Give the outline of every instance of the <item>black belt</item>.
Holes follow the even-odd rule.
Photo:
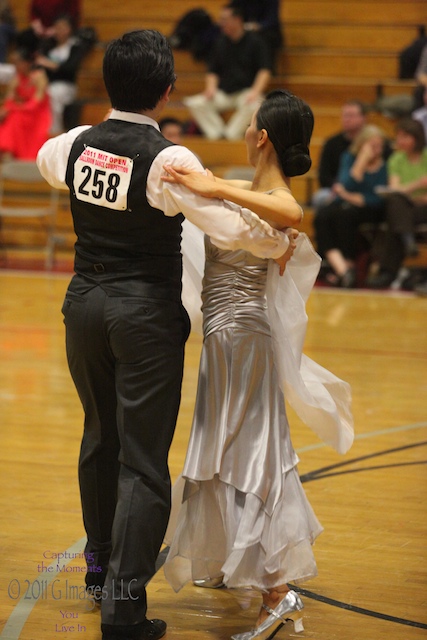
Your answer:
[[[113,273],[129,271],[133,271],[136,273],[143,273],[144,269],[139,268],[139,262],[125,261],[124,260],[109,262],[101,262],[93,263],[80,258],[75,259],[75,269],[80,273],[84,273],[88,274],[93,273]]]
[[[169,281],[156,281],[152,282],[153,274],[152,270],[148,273],[142,269],[138,269],[138,263],[130,261],[100,262],[94,263],[78,258],[75,264],[75,270],[76,274],[86,277],[93,282],[97,282],[102,285],[123,280],[124,273],[126,273],[125,281],[129,281],[129,290],[134,292],[130,295],[144,296],[156,299],[164,299],[179,302],[181,299],[181,284],[180,279],[176,284]],[[96,276],[100,276],[99,281]]]
[[[91,274],[95,273],[100,274],[104,273],[109,274],[128,272],[138,277],[151,277],[155,272],[158,276],[154,263],[155,259],[143,262],[136,261],[123,260],[96,262],[89,261],[77,256],[75,260],[75,268],[76,272],[84,274]],[[161,261],[161,272],[165,273],[169,273],[174,270],[181,272],[181,265],[180,261],[172,259],[167,267],[164,262],[164,258],[160,258],[159,265]]]

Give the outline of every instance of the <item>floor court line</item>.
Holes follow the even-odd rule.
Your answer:
[[[40,598],[26,598],[22,596],[11,613],[0,635],[0,640],[19,640],[20,634],[35,605]],[[329,600],[311,592],[299,589],[300,592],[307,596],[344,609],[348,609],[366,615],[377,617],[399,623],[427,629],[427,625],[412,621],[407,621],[356,607],[335,601]],[[360,440],[370,438],[376,436],[388,435],[394,433],[427,427],[427,422],[423,422],[410,425],[404,425],[387,429],[359,434],[355,436],[355,440]],[[83,537],[68,548],[65,553],[71,556],[73,553],[82,552],[87,539]],[[308,451],[315,450],[327,446],[325,443],[320,442],[314,445],[310,445],[297,450],[298,454]],[[53,571],[48,578],[42,578],[50,583],[59,575],[55,568],[58,564],[57,559],[48,566],[53,566]],[[160,553],[159,561],[156,566],[158,571],[161,567],[166,557],[166,549]]]

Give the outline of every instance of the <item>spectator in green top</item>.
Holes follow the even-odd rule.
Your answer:
[[[388,288],[396,277],[405,257],[417,255],[418,251],[415,234],[417,225],[421,223],[427,223],[427,155],[426,140],[423,125],[418,121],[410,118],[406,118],[399,122],[396,130],[395,151],[388,160],[388,177],[389,191],[386,195],[386,217],[387,229],[384,240],[378,250],[379,272],[375,275],[369,278],[368,284],[373,288]]]

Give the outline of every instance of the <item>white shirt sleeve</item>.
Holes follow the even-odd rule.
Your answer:
[[[244,249],[259,257],[266,258],[278,258],[288,249],[289,241],[287,236],[271,227],[253,212],[225,200],[205,198],[194,194],[182,186],[161,181],[161,176],[166,174],[163,168],[163,164],[173,164],[187,167],[197,171],[205,171],[194,154],[184,147],[175,145],[167,148],[160,152],[153,162],[148,175],[147,188],[147,200],[152,207],[159,209],[167,216],[174,216],[181,212],[191,222],[209,236],[214,244],[220,248],[232,250]],[[52,187],[67,190],[65,179],[69,154],[76,137],[91,126],[80,126],[47,141],[38,152],[37,164],[42,175]]]
[[[90,127],[90,125],[84,125],[72,129],[67,132],[50,139],[42,146],[37,155],[37,164],[41,174],[50,185],[58,189],[68,189],[65,182],[68,159],[72,146],[77,136],[82,132]]]
[[[204,171],[200,162],[189,150],[181,146],[173,146],[162,150],[153,162],[148,175],[147,186],[147,198],[150,205],[164,212],[165,216],[174,216],[181,212],[190,221],[208,235],[213,243],[220,248],[233,250],[244,249],[259,257],[268,258],[279,258],[286,250],[289,244],[288,237],[262,220],[253,212],[225,200],[205,198],[191,192],[183,186],[162,181],[160,176],[167,175],[162,165],[171,164],[183,166],[196,171]]]

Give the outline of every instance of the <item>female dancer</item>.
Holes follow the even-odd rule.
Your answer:
[[[289,262],[283,279],[291,294],[288,318],[296,326],[295,341],[288,335],[282,340],[277,339],[277,318],[273,329],[274,301],[267,291],[268,312],[266,306],[268,262],[243,251],[226,251],[217,248],[205,238],[206,262],[202,298],[204,338],[194,419],[183,475],[185,487],[175,533],[165,565],[165,575],[176,591],[190,580],[207,585],[221,582],[230,588],[253,588],[261,590],[263,602],[255,628],[251,631],[234,635],[232,640],[271,639],[286,620],[300,618],[303,605],[298,595],[287,587],[287,582],[302,580],[315,576],[317,572],[311,546],[322,529],[305,496],[296,468],[298,459],[292,447],[281,385],[289,389],[289,398],[309,422],[322,422],[322,401],[310,395],[302,383],[300,365],[310,368],[298,352],[305,312],[296,300],[302,298],[287,276],[291,269]],[[182,168],[165,167],[169,175],[166,180],[178,182],[200,194],[221,197],[249,207],[279,229],[294,224],[301,218],[301,209],[290,193],[289,178],[307,172],[311,163],[308,147],[313,126],[313,113],[303,101],[285,91],[273,91],[267,98],[253,118],[246,135],[249,160],[256,168],[251,190],[188,171]],[[348,433],[339,437],[338,449],[347,450],[352,438],[351,418],[345,408],[339,415],[328,394],[326,404],[334,406],[332,419],[324,419],[326,430]],[[331,384],[341,386],[343,408],[349,405],[348,387],[329,373]],[[288,350],[284,373],[276,357],[283,345],[292,345]],[[316,261],[314,280],[318,269],[317,257],[311,249],[308,256]],[[289,231],[292,245],[297,232]],[[285,260],[293,253],[292,246]]]

